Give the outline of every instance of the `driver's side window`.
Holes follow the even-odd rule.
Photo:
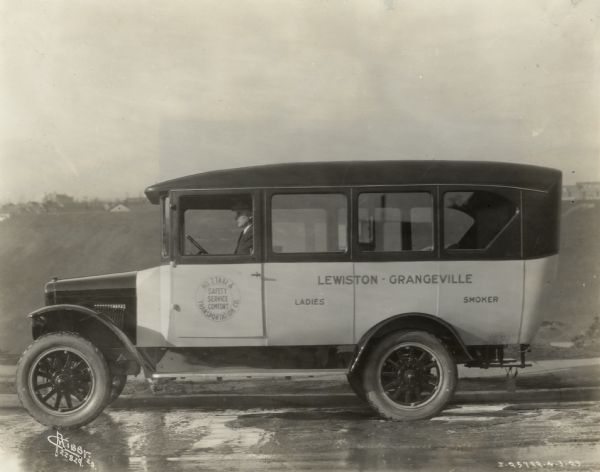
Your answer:
[[[254,251],[254,212],[251,194],[237,194],[233,195],[221,194],[219,195],[198,195],[183,197],[181,201],[183,220],[183,229],[180,239],[181,254],[186,256],[223,255],[252,255]]]

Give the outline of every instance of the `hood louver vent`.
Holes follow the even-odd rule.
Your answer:
[[[114,324],[121,329],[123,329],[126,309],[126,304],[117,303],[113,304],[107,303],[97,303],[93,305],[94,309],[104,314],[109,317]]]

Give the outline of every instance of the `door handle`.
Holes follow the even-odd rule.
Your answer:
[[[251,276],[258,277],[260,277],[262,274],[258,272],[254,272],[256,273],[252,273]],[[276,281],[276,279],[272,278],[264,277],[263,280],[266,281]]]

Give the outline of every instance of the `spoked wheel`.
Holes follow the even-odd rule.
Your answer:
[[[82,407],[89,399],[94,386],[94,378],[91,374],[91,369],[83,354],[77,350],[69,347],[58,347],[43,352],[36,359],[32,365],[28,381],[29,390],[35,393],[35,399],[41,407],[56,414],[73,412]]]
[[[66,428],[78,427],[88,423],[101,413],[109,397],[110,384],[108,367],[100,351],[90,342],[74,333],[53,333],[39,338],[27,349],[19,361],[16,380],[19,397],[23,405],[37,421],[45,425]]]
[[[380,342],[371,353],[366,363],[363,375],[365,392],[369,403],[384,417],[396,420],[411,420],[427,418],[436,414],[444,407],[451,397],[456,387],[457,377],[456,365],[446,347],[435,337],[428,333],[419,331],[411,332],[404,331],[391,334]]]

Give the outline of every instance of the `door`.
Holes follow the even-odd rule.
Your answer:
[[[356,288],[356,337],[357,341],[370,329],[380,322],[393,316],[411,313],[420,313],[438,316],[438,281],[439,265],[435,241],[436,217],[435,208],[436,188],[431,186],[404,187],[357,188],[355,198],[355,223],[354,236],[355,272],[361,282]]]
[[[175,236],[175,262],[171,268],[170,342],[177,346],[191,346],[216,345],[214,339],[263,337],[262,273],[260,259],[260,234],[259,193],[250,191],[192,191],[194,192],[173,192],[173,201],[177,216],[174,230]]]
[[[266,328],[269,345],[318,345],[349,344],[353,343],[354,319],[354,274],[348,242],[348,190],[328,191],[273,191],[267,193],[267,258],[264,271]]]

